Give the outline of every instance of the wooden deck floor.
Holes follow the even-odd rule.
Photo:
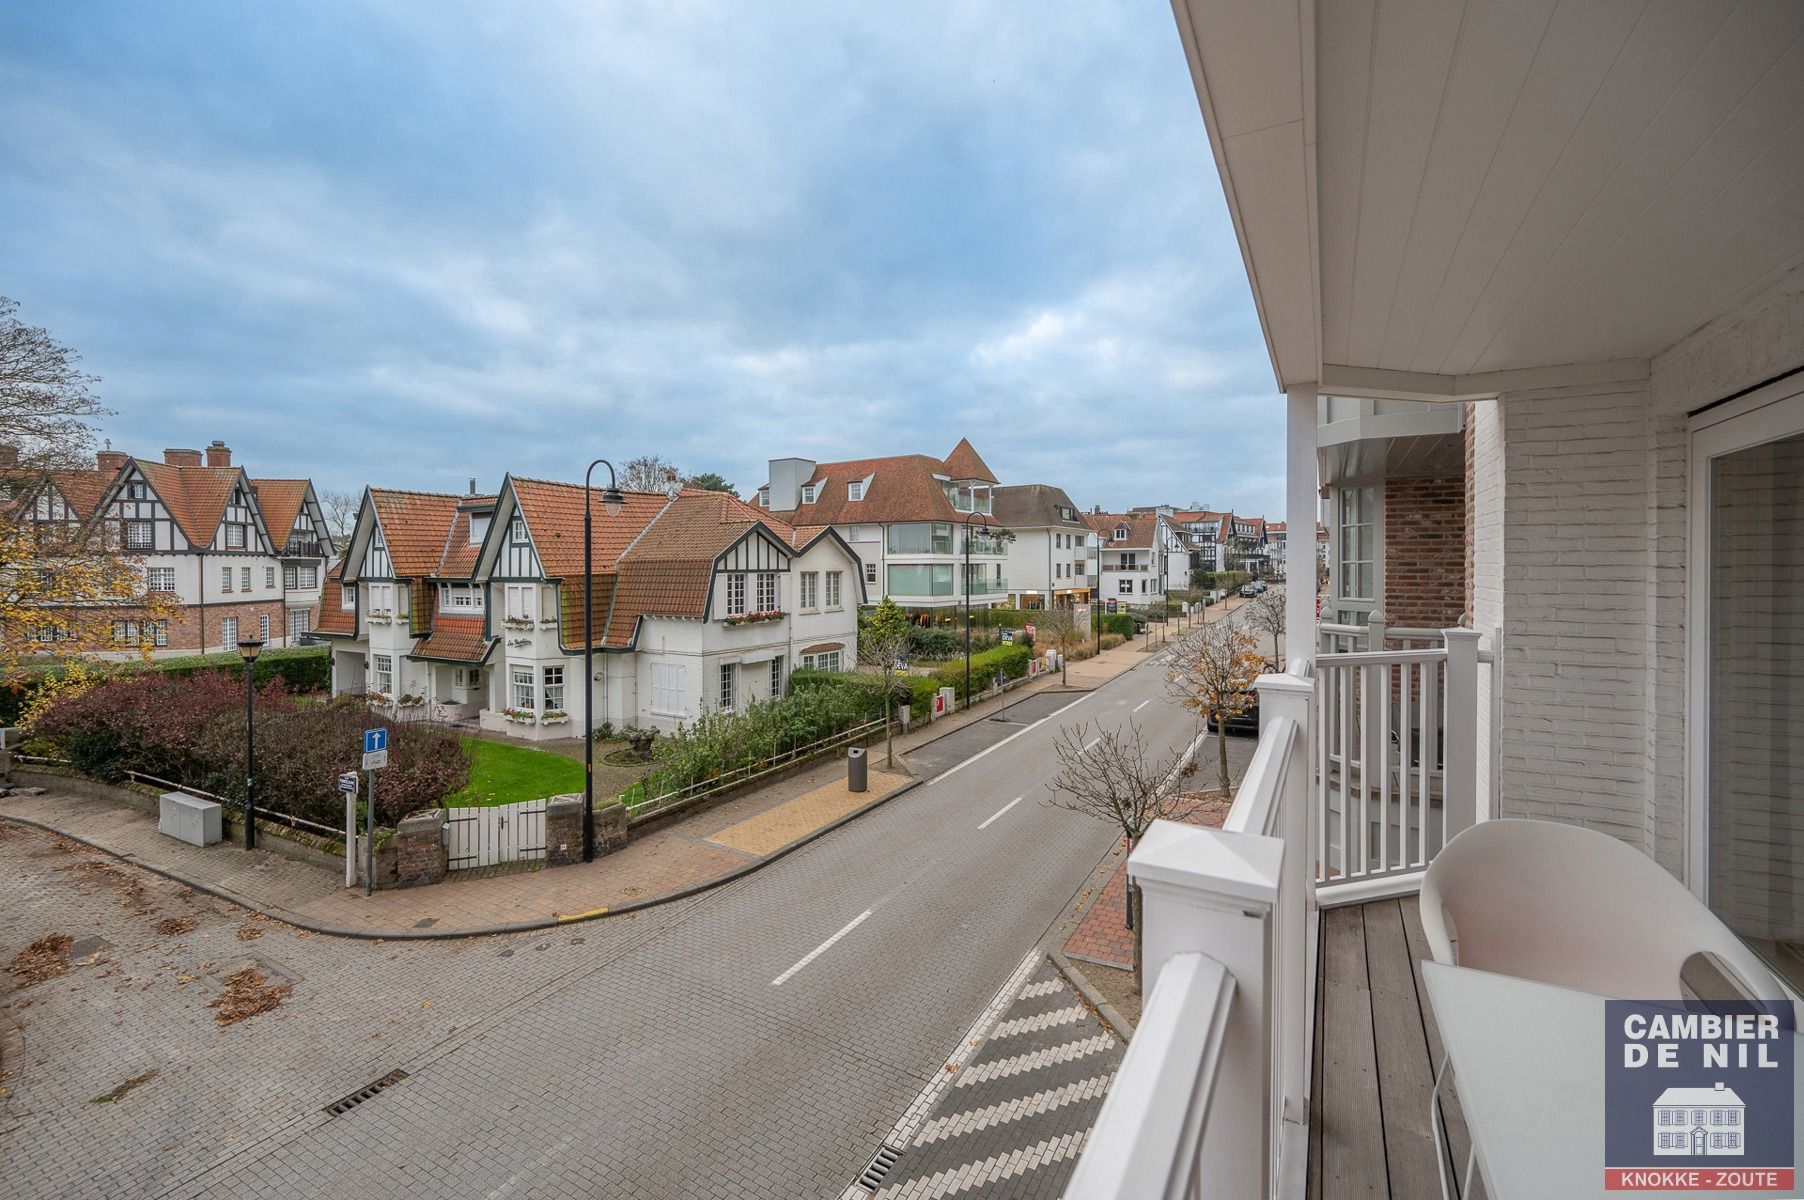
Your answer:
[[[1311,1200],[1378,1197],[1399,1200],[1434,1200],[1441,1195],[1428,1102],[1442,1050],[1421,978],[1420,962],[1429,956],[1414,896],[1324,911],[1317,988],[1308,1189]],[[1441,1103],[1448,1159],[1463,1171],[1469,1146],[1467,1130],[1451,1087],[1443,1086]]]

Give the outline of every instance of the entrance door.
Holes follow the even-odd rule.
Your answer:
[[[1715,913],[1795,986],[1804,986],[1804,380],[1746,396],[1733,415],[1694,431],[1692,464],[1691,701],[1689,741],[1693,824],[1692,882]]]

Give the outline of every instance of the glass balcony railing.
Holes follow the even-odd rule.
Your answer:
[[[996,578],[975,578],[971,581],[968,591],[971,596],[1005,594],[1009,591],[1007,580]]]
[[[1003,555],[1007,553],[1006,543],[999,538],[987,537],[980,535],[973,535],[970,540],[970,553],[974,555]]]

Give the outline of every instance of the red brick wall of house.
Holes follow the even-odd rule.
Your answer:
[[[1385,484],[1385,549],[1383,609],[1387,625],[1397,627],[1447,628],[1458,624],[1467,607],[1467,504],[1465,479],[1458,477],[1389,478]]]
[[[201,627],[203,611],[199,605],[184,606],[170,616],[168,635],[168,649],[195,652],[215,652],[225,649],[220,640],[221,623],[225,617],[237,617],[239,637],[253,637],[258,633],[258,616],[268,615],[270,623],[270,643],[286,646],[288,634],[288,610],[279,598],[239,602],[209,602],[204,609],[204,639]]]

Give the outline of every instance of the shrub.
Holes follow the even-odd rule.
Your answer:
[[[793,676],[790,696],[749,704],[734,712],[708,712],[657,741],[654,754],[659,767],[634,796],[653,795],[713,779],[740,768],[761,768],[779,754],[828,737],[881,714],[881,685],[859,684],[857,680],[877,681],[877,676],[797,670]]]
[[[116,782],[130,770],[241,801],[245,774],[245,697],[241,684],[222,672],[204,671],[190,678],[155,671],[130,673],[76,692],[57,695],[33,713],[30,736],[53,747],[85,775]],[[259,806],[335,828],[343,815],[335,777],[360,765],[360,731],[379,725],[390,729],[390,764],[377,783],[377,817],[388,826],[410,812],[437,805],[468,781],[470,761],[455,733],[427,722],[393,722],[371,714],[359,699],[348,697],[330,704],[300,704],[273,679],[253,695]]]
[[[936,660],[946,659],[962,651],[961,636],[948,629],[913,626],[909,630],[910,654],[913,658]]]
[[[1115,634],[1130,640],[1135,631],[1136,625],[1133,613],[1119,612],[1113,614],[1103,613],[1092,614],[1092,629],[1105,634]]]
[[[280,679],[288,692],[300,693],[329,691],[331,683],[331,649],[325,645],[266,649],[258,657],[252,675],[258,684]],[[184,678],[213,673],[221,673],[242,679],[243,668],[241,658],[235,651],[211,654],[157,659],[134,665],[136,669],[165,673]]]
[[[1013,644],[1000,645],[972,656],[970,667],[971,690],[979,692],[987,690],[998,673],[1009,679],[1021,678],[1028,673],[1028,664],[1032,656],[1031,648],[1018,642]],[[938,669],[932,676],[936,686],[953,687],[960,702],[966,701],[964,664],[962,660]]]
[[[1123,645],[1127,639],[1117,633],[1106,633],[1101,636],[1098,642],[1098,649],[1105,651]]]

